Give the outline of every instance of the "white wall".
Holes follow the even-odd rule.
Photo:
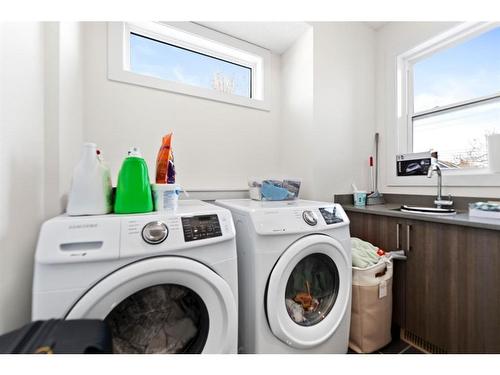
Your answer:
[[[380,134],[381,146],[380,165],[381,178],[379,179],[381,192],[388,193],[436,195],[436,181],[434,177],[432,181],[423,181],[433,186],[388,186],[388,172],[395,169],[396,140],[396,57],[431,38],[458,24],[450,22],[391,22],[376,32],[376,88],[377,130]],[[446,176],[443,176],[443,193],[458,196],[500,197],[500,191],[498,187],[470,187],[446,186]]]
[[[0,217],[0,308],[0,334],[16,328],[30,320],[31,310],[31,289],[34,253],[40,225],[47,218],[61,213],[65,208],[64,198],[69,188],[73,166],[79,156],[82,139],[82,106],[83,102],[80,23],[0,23],[0,204],[4,212]]]
[[[61,22],[59,28],[59,107],[59,133],[58,137],[60,153],[59,187],[60,209],[64,211],[67,199],[67,193],[70,187],[73,170],[80,157],[83,140],[83,106],[84,102],[83,81],[83,39],[82,24],[78,22]]]
[[[370,155],[374,129],[374,32],[361,22],[356,23],[317,23],[280,57],[272,55],[272,110],[267,112],[108,80],[106,68],[106,43],[107,29],[105,23],[87,23],[84,27],[84,140],[98,143],[113,172],[113,184],[128,149],[134,145],[139,146],[149,166],[151,181],[155,170],[154,163],[162,135],[174,130],[174,149],[179,183],[188,190],[209,189],[245,189],[247,177],[281,175],[304,178],[302,197],[314,199],[332,199],[333,194],[350,193],[353,180],[363,189],[367,184],[367,160]]]
[[[319,200],[332,200],[334,194],[352,193],[351,183],[355,182],[359,189],[367,189],[369,172],[368,167],[368,159],[372,152],[375,124],[374,94],[375,90],[374,72],[374,31],[361,22],[324,22],[313,24],[314,28],[314,141],[315,158],[311,164],[314,175],[313,183],[314,193],[313,198]]]
[[[44,113],[43,26],[39,23],[0,23],[0,205],[2,211],[0,221],[0,334],[17,327],[28,321],[30,317],[32,271],[34,251],[40,225],[43,219],[44,143]]]
[[[189,190],[196,189],[246,188],[248,176],[272,175],[277,173],[279,154],[275,148],[279,141],[279,116],[280,61],[279,56],[272,56],[272,108],[270,112],[264,111],[112,81],[107,80],[107,52],[106,48],[107,32],[106,23],[87,23],[84,27],[84,50],[85,54],[84,77],[84,136],[85,140],[97,143],[112,171],[114,185],[121,164],[130,146],[139,146],[149,166],[150,179],[154,181],[156,156],[161,143],[162,135],[174,131],[173,146],[177,173],[177,182]]]
[[[336,22],[312,23],[312,28],[297,41],[282,56],[282,160],[281,167],[284,175],[303,177],[301,198],[331,201],[334,194],[343,194],[352,192],[351,183],[355,182],[359,188],[367,188],[368,180],[368,158],[372,151],[375,124],[374,119],[375,113],[373,96],[375,91],[374,74],[374,32],[361,22],[340,23]]]
[[[80,156],[80,151],[83,140],[83,74],[82,25],[77,22],[52,22],[44,24],[45,76],[45,149],[46,160],[45,167],[45,212],[48,218],[59,214],[65,210],[67,195],[70,186],[73,169]]]
[[[313,194],[313,172],[310,157],[314,151],[312,146],[314,105],[313,100],[313,83],[314,79],[313,72],[313,53],[314,36],[312,26],[281,56],[281,136],[279,141],[280,157],[280,169],[285,176],[302,178],[301,193],[301,198],[311,198]]]

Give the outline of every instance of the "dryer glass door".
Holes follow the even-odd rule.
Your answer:
[[[236,300],[228,283],[213,271],[200,263],[186,258],[165,256],[146,259],[128,265],[108,275],[94,286],[76,302],[67,315],[65,319],[105,319],[113,332],[113,352],[124,353],[236,353],[237,343],[237,311]]]
[[[267,292],[267,316],[270,327],[274,335],[290,346],[301,349],[312,348],[323,343],[334,334],[349,312],[351,287],[351,258],[340,242],[328,236],[319,234],[304,237],[293,243],[282,255],[277,262],[270,275]]]
[[[311,326],[319,323],[329,314],[337,299],[339,288],[339,273],[334,261],[328,256],[323,253],[313,253],[300,260],[293,270],[288,279],[285,295],[285,302],[289,316],[296,323],[303,326]]]

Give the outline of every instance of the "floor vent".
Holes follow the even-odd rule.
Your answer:
[[[401,328],[401,339],[410,344],[427,353],[436,354],[446,354],[447,352],[446,350],[436,345],[429,342],[417,335],[410,331]]]

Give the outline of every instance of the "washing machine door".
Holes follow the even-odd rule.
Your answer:
[[[225,280],[203,264],[187,258],[166,256],[146,259],[125,266],[105,277],[80,298],[67,314],[66,319],[106,319],[112,331],[114,352],[127,353],[235,353],[237,346],[237,305],[230,287]]]
[[[304,237],[293,243],[283,254],[279,259],[270,275],[267,292],[267,314],[270,327],[274,335],[291,347],[302,349],[311,348],[321,344],[333,335],[345,316],[349,305],[351,289],[351,261],[340,242],[326,235],[317,234]]]

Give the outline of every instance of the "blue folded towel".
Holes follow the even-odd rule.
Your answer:
[[[495,202],[476,202],[471,204],[471,208],[473,209],[477,209],[483,211],[485,211],[500,212],[500,204]]]
[[[287,189],[275,185],[266,181],[265,180],[262,184],[261,191],[262,196],[264,200],[276,200],[276,201],[289,199],[290,195],[290,193]]]

